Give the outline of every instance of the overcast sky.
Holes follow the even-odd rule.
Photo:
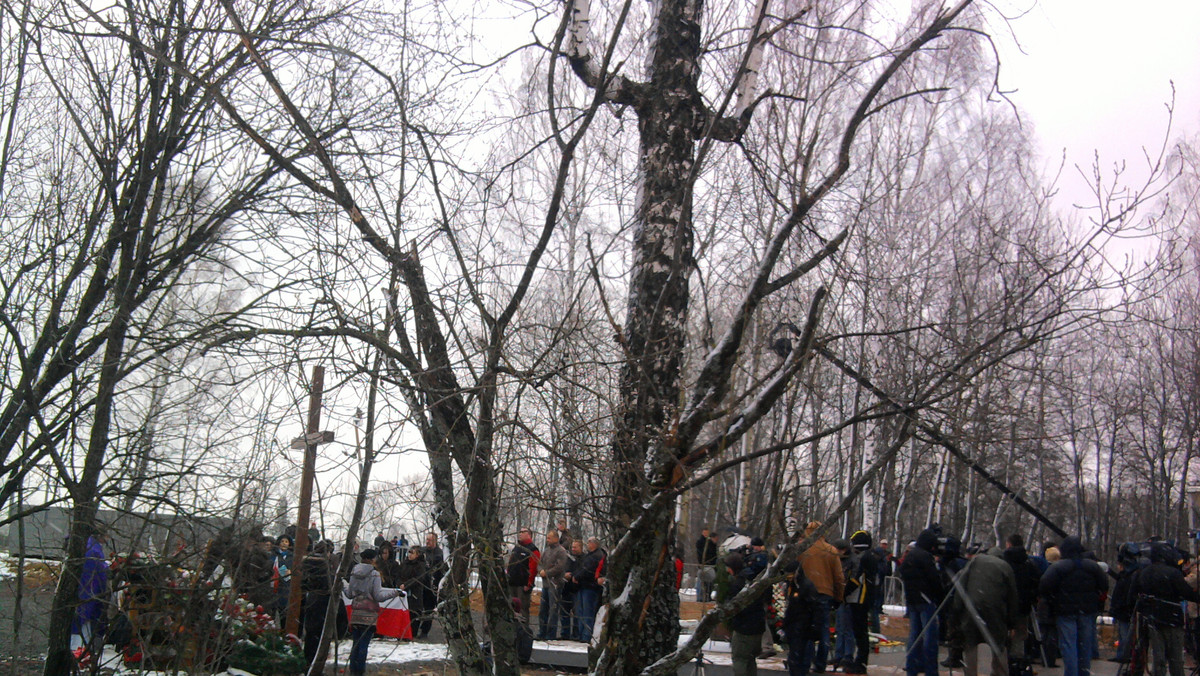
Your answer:
[[[1013,45],[1010,36],[1000,36],[1002,52],[1001,87],[1016,90],[1009,97],[1024,110],[1023,120],[1033,125],[1046,166],[1056,168],[1065,149],[1068,170],[1064,172],[1063,191],[1070,196],[1084,196],[1085,187],[1072,166],[1079,164],[1090,167],[1094,152],[1099,151],[1103,168],[1125,158],[1131,171],[1144,168],[1143,146],[1157,153],[1168,123],[1166,105],[1172,98],[1171,82],[1175,88],[1175,113],[1171,137],[1196,136],[1200,127],[1200,0],[1147,0],[1135,3],[1106,0],[1043,0],[1010,25],[1024,54]],[[1001,8],[1006,11],[1017,5],[1014,1]],[[1019,6],[1029,7],[1033,3],[1028,0]]]

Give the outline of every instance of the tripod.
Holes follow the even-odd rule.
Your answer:
[[[1190,654],[1193,659],[1193,665],[1187,672],[1188,676],[1200,676],[1200,633],[1197,632],[1200,630],[1200,618],[1188,618],[1185,627],[1184,639],[1185,655]]]
[[[690,676],[706,676],[705,663],[703,651],[698,651],[695,658]]]

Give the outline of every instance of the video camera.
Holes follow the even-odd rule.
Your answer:
[[[936,544],[932,553],[936,556],[946,559],[952,559],[960,556],[962,549],[961,541],[955,536],[951,534],[945,534],[939,523],[934,523],[929,528],[936,536]]]
[[[1118,546],[1117,551],[1117,559],[1118,563],[1122,564],[1126,570],[1135,571],[1149,565],[1149,555],[1151,543],[1147,542],[1125,542]]]
[[[1152,559],[1152,551],[1159,558],[1174,566],[1180,566],[1187,556],[1177,548],[1173,540],[1152,540],[1144,542],[1127,542],[1120,545],[1117,552],[1117,560],[1128,570],[1136,571],[1149,565]]]

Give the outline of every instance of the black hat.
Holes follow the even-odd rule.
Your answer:
[[[765,546],[764,540],[760,537],[753,537],[750,542],[751,546],[756,546],[760,547]]]
[[[370,548],[363,550],[360,554],[360,558],[363,562],[374,560],[377,556],[377,550]]]
[[[850,541],[856,549],[867,549],[871,547],[873,543],[871,534],[865,530],[859,530],[851,535]]]

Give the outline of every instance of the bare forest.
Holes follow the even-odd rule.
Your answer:
[[[338,440],[320,447],[311,520],[340,546],[401,525],[411,541],[436,531],[449,554],[437,613],[460,673],[519,674],[503,568],[506,548],[523,525],[544,533],[559,517],[609,550],[608,614],[592,673],[672,674],[752,590],[714,608],[679,648],[679,597],[668,580],[675,550],[688,560],[701,525],[762,535],[777,544],[814,518],[838,536],[863,527],[899,543],[934,521],[965,540],[991,544],[1016,531],[1034,543],[1055,533],[1018,501],[1107,556],[1120,542],[1195,529],[1189,486],[1200,445],[1200,139],[1164,142],[1133,159],[1059,170],[1087,175],[1095,192],[1087,203],[1064,206],[1026,122],[996,84],[1007,17],[993,3],[873,0],[397,2],[365,0],[121,0],[115,3],[25,0],[0,6],[0,513],[12,539],[24,517],[55,507],[71,514],[66,553],[50,615],[45,674],[68,673],[68,636],[86,543],[100,511],[224,520],[277,533],[296,520],[302,455],[288,446],[304,430],[312,366],[325,368],[322,423]],[[159,557],[201,555],[150,540]],[[486,629],[465,600],[481,590]],[[791,561],[805,542],[786,548],[769,573]],[[495,657],[487,662],[476,637],[487,631]],[[1170,140],[1170,101],[1161,134]]]

